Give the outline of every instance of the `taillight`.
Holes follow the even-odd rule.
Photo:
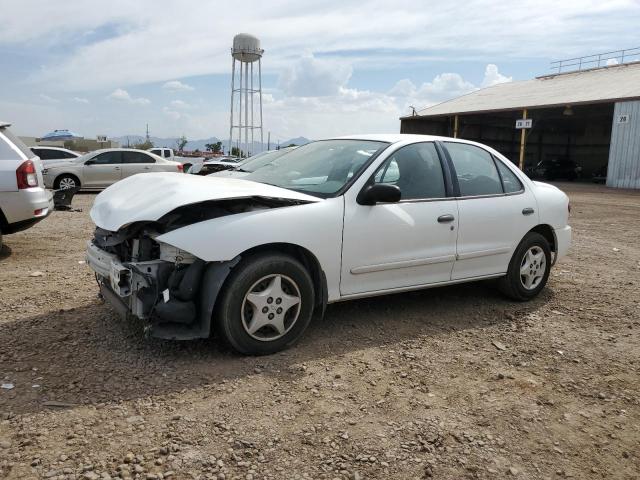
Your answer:
[[[181,164],[179,164],[177,165],[177,169],[179,172],[183,172],[184,170],[184,166]]]
[[[20,165],[16,171],[16,176],[18,189],[24,189],[38,186],[38,180],[34,163],[30,160],[27,160]]]

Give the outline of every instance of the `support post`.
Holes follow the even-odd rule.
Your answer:
[[[523,172],[524,168],[525,148],[526,142],[526,129],[522,128],[524,129],[521,129],[520,150],[519,155],[519,167]],[[523,109],[523,119],[527,118],[527,108]]]
[[[458,138],[458,131],[459,119],[457,113],[454,117],[454,138]]]

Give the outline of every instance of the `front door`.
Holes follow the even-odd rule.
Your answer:
[[[146,153],[141,151],[137,152],[131,151],[122,152],[123,157],[122,174],[123,178],[140,173],[150,172],[154,167],[155,159]]]
[[[505,273],[515,249],[526,233],[538,224],[537,204],[532,192],[526,189],[517,177],[503,161],[481,147],[457,142],[443,142],[452,160],[460,193],[458,201],[459,227],[457,242],[457,257],[452,276],[454,280]]]
[[[423,142],[402,147],[384,162],[368,184],[376,182],[394,184],[401,189],[401,201],[397,203],[380,203],[372,206],[359,204],[354,200],[348,200],[345,209],[341,282],[341,294],[346,295],[387,290],[449,281],[454,262],[458,220],[456,200],[447,196],[441,159],[433,142]]]
[[[118,151],[108,151],[99,154],[86,161],[83,167],[83,187],[90,188],[104,188],[116,182],[121,179],[122,169],[122,154]]]

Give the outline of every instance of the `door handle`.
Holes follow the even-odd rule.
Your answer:
[[[455,217],[451,214],[446,214],[438,217],[437,221],[440,223],[447,223],[451,222],[455,220]]]
[[[120,167],[114,167],[115,170],[120,170]]]
[[[522,209],[522,214],[525,215],[530,215],[534,213],[534,209],[530,207],[529,207]]]
[[[150,167],[144,167],[145,170],[150,170]]]

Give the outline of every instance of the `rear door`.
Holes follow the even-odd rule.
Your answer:
[[[142,151],[122,151],[123,161],[122,178],[141,173],[149,172],[153,170],[156,160],[150,155]]]
[[[99,154],[86,161],[83,167],[83,186],[87,188],[104,188],[116,182],[122,178],[122,152],[118,151],[107,151]]]
[[[537,203],[532,193],[526,189],[509,166],[486,150],[476,145],[454,142],[444,142],[454,170],[453,180],[457,182],[459,222],[455,263],[452,275],[453,280],[503,273],[507,271],[508,265],[515,249],[526,233],[538,223]]]

